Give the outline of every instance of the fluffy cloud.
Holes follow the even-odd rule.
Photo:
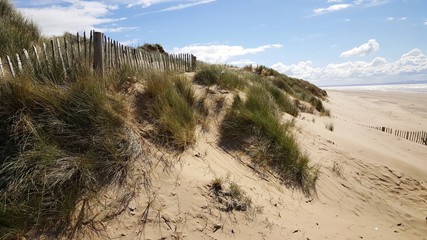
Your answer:
[[[318,15],[327,13],[342,10],[348,8],[349,8],[353,5],[351,4],[334,4],[336,5],[332,5],[326,8],[322,8],[314,9],[313,12]]]
[[[116,10],[117,6],[94,1],[92,2],[77,0],[68,0],[66,1],[61,1],[63,5],[54,5],[26,8],[19,8],[23,13],[31,18],[40,26],[42,26],[42,32],[46,35],[58,35],[63,34],[64,31],[75,32],[84,31],[94,29],[99,25],[119,21],[124,19],[115,19],[107,17],[111,11]],[[125,28],[121,29],[125,31]]]
[[[360,56],[365,56],[369,54],[378,50],[379,50],[379,43],[374,39],[370,39],[368,42],[352,49],[344,52],[340,54],[340,57],[347,58],[347,57]]]
[[[329,64],[324,67],[313,67],[312,61],[304,61],[297,64],[286,65],[280,62],[270,66],[278,71],[294,77],[300,78],[323,84],[339,84],[362,83],[404,80],[409,78],[421,80],[427,78],[427,56],[419,49],[414,49],[404,54],[398,60],[390,62],[386,59],[381,57],[375,57],[371,62],[361,61],[351,61],[335,64]]]
[[[265,45],[254,48],[245,48],[242,46],[218,45],[193,45],[187,46],[180,48],[173,48],[172,53],[190,53],[198,57],[200,60],[212,63],[224,63],[228,61],[232,58],[238,56],[242,56],[250,54],[255,54],[263,52],[269,49],[276,48],[280,48],[283,46],[279,44],[272,44],[268,45]]]

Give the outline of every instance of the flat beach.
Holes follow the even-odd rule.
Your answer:
[[[241,156],[226,152],[216,146],[217,136],[215,132],[201,133],[196,146],[187,154],[181,157],[175,167],[166,172],[160,167],[154,179],[155,200],[143,191],[131,202],[132,212],[126,211],[105,225],[108,236],[114,239],[158,239],[176,234],[186,239],[427,239],[427,146],[422,145],[366,126],[382,126],[400,130],[427,131],[427,95],[400,93],[329,91],[329,101],[324,104],[331,110],[331,117],[322,117],[304,113],[297,117],[295,123],[297,136],[303,149],[307,151],[313,165],[319,166],[320,173],[315,193],[307,197],[300,190],[287,188],[273,176],[254,171]],[[219,211],[210,195],[208,185],[216,178],[236,182],[240,185],[252,202],[253,209],[247,212],[225,212]],[[325,128],[326,123],[334,126],[333,132]],[[144,216],[144,224],[141,224],[140,216]]]

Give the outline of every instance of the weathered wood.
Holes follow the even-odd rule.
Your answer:
[[[5,72],[4,71],[2,61],[0,56],[0,76],[1,78],[5,78]]]
[[[84,52],[84,63],[87,64],[88,64],[87,48],[87,41],[86,32],[83,32],[83,36]]]
[[[68,69],[71,69],[71,65],[70,63],[68,51],[69,51],[68,43],[66,37],[64,37],[64,49],[65,61]]]
[[[55,51],[54,42],[52,39],[50,42],[51,46],[52,56],[52,61],[54,65],[56,61],[55,56]]]
[[[39,56],[37,51],[37,47],[35,46],[33,46],[33,50],[36,60],[37,66],[40,66],[40,61]]]
[[[81,49],[80,40],[80,36],[78,32],[77,32],[76,36],[77,46],[77,56],[79,64],[81,64]]]
[[[92,57],[93,39],[93,30],[90,31],[89,47],[89,66],[93,67],[90,65],[93,64]]]
[[[57,37],[56,41],[57,40],[58,53],[60,60],[60,61],[62,65],[64,77],[65,80],[67,77],[67,72],[63,57],[61,50],[60,41]]]
[[[103,52],[103,33],[99,32],[94,32],[94,68],[95,72],[99,77],[104,78],[104,71]]]
[[[69,45],[71,58],[71,63],[72,67],[75,67],[76,59],[75,55],[76,57],[74,46],[74,40],[70,34],[70,41]]]
[[[20,59],[20,57],[18,53],[16,53],[17,64],[18,66],[19,73],[22,73],[23,71],[22,63]]]
[[[13,64],[9,56],[7,54],[7,61],[9,66],[10,72],[11,73],[13,78],[17,77],[16,76],[14,69]]]
[[[192,71],[195,72],[197,67],[197,60],[196,56],[192,55],[191,54],[192,59],[191,63],[192,61]]]
[[[31,60],[30,56],[27,50],[25,49],[23,49],[24,55],[26,59],[26,65],[30,68],[28,69],[32,71],[34,70],[32,61]]]

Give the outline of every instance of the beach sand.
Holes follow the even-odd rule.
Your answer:
[[[239,154],[226,152],[217,145],[218,135],[215,129],[215,119],[209,132],[200,132],[196,146],[172,162],[167,156],[154,163],[151,175],[151,185],[144,187],[139,185],[137,194],[127,209],[102,225],[103,232],[93,238],[103,239],[107,236],[113,239],[337,239],[427,239],[427,147],[365,126],[382,126],[403,130],[427,130],[427,95],[369,92],[349,92],[329,91],[329,102],[324,104],[331,110],[331,118],[302,113],[295,121],[296,134],[303,149],[307,151],[312,163],[321,166],[316,192],[309,196],[296,189],[289,189],[268,172],[257,172],[252,169],[247,159]],[[252,201],[252,207],[246,211],[225,212],[218,209],[218,203],[207,186],[216,178],[221,178],[225,184],[229,182],[236,182]],[[329,123],[334,124],[334,132],[330,131],[324,126]],[[151,150],[153,155],[163,156],[160,151]]]

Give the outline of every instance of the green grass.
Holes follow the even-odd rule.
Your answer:
[[[290,123],[283,123],[278,113],[280,108],[276,103],[273,96],[269,92],[263,84],[255,84],[247,91],[245,101],[236,96],[232,107],[226,115],[220,129],[221,135],[220,144],[225,147],[246,152],[258,166],[267,166],[276,171],[286,183],[292,186],[300,187],[304,191],[308,193],[314,186],[317,177],[317,173],[313,167],[309,166],[309,158],[303,153],[302,153],[296,140],[290,129]]]
[[[236,73],[238,72],[224,66],[214,65],[204,65],[197,71],[194,77],[194,81],[199,84],[209,86],[215,85],[215,84],[224,89],[234,90],[237,89],[242,89],[245,87],[245,83],[243,79]]]
[[[21,13],[17,11],[10,1],[6,0],[0,0],[0,57],[5,57],[6,54],[11,55],[17,53],[21,53],[24,48],[28,50],[31,45],[37,42],[40,38],[40,31],[38,27],[32,22],[24,17]]]
[[[182,151],[187,147],[195,143],[195,129],[197,125],[201,120],[201,116],[208,114],[202,98],[197,97],[190,83],[184,76],[172,75],[164,73],[152,73],[147,76],[145,92],[138,98],[139,105],[143,118],[147,118],[157,129],[156,140],[166,145]]]
[[[72,218],[78,210],[76,208],[79,202],[92,197],[104,186],[113,182],[119,184],[125,178],[129,163],[141,153],[141,148],[136,134],[127,123],[127,109],[119,96],[107,92],[99,80],[89,76],[82,75],[74,82],[58,85],[52,82],[35,81],[31,76],[23,75],[17,79],[1,81],[0,87],[0,167],[0,239],[13,239],[25,236],[30,238],[35,232],[54,237],[66,233],[73,227]]]
[[[275,102],[278,106],[280,110],[289,114],[295,117],[298,116],[299,111],[298,110],[298,109],[285,93],[269,82],[264,80],[262,83],[265,86],[263,86],[269,93],[273,98]]]

